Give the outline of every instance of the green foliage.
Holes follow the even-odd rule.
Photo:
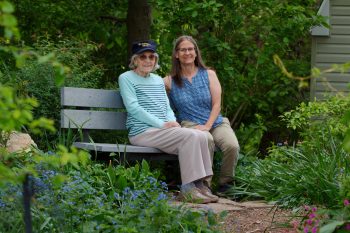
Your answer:
[[[348,199],[346,200],[350,200],[350,176],[343,176],[345,177],[341,180],[340,191],[340,195],[343,200]],[[349,167],[349,164],[348,165]]]
[[[22,184],[25,176],[30,178],[30,185],[34,190],[31,210],[34,232],[209,232],[219,232],[216,228],[216,218],[211,212],[207,217],[203,214],[176,207],[169,206],[166,194],[166,185],[160,183],[155,179],[146,162],[129,169],[122,166],[104,168],[99,164],[88,164],[90,158],[87,152],[79,151],[75,148],[68,149],[58,144],[56,153],[44,153],[35,149],[26,152],[12,153],[7,152],[3,143],[0,147],[0,209],[0,232],[16,232],[23,231],[24,225],[22,218]],[[22,97],[17,96],[12,88],[0,84],[0,111],[7,113],[0,117],[0,132],[1,138],[9,132],[27,125],[34,133],[40,128],[53,129],[52,122],[47,120],[34,120],[32,112],[37,103],[34,99],[28,98],[28,88],[19,89],[20,85],[14,85]],[[59,71],[56,75],[55,84],[60,86],[64,81],[64,76],[67,70],[56,58],[52,51],[41,56],[37,53],[28,49],[24,49],[28,56],[16,56],[23,54],[18,47],[2,46],[2,50],[13,54],[15,63],[23,66],[38,75],[44,70],[48,74],[54,70],[43,64],[48,63]],[[87,64],[82,63],[77,57],[68,56],[67,62],[78,64],[75,70],[79,74],[77,84],[81,84],[82,80],[89,81],[84,85],[95,85],[94,80],[96,73],[85,72]],[[34,83],[34,75],[30,76],[33,80],[27,79],[12,80],[13,76],[20,74],[21,70],[14,73],[10,63],[2,64],[5,71],[11,71],[4,75],[1,73],[1,83],[8,77],[7,84],[23,81],[22,85],[28,80]],[[6,21],[8,17],[3,17],[3,12],[12,11],[11,4],[1,1],[0,23],[8,29],[11,25]],[[53,81],[45,76],[39,82],[46,84],[44,88],[54,86]],[[26,60],[33,54],[38,59],[34,62]],[[12,57],[7,54],[6,59],[12,62]],[[101,69],[97,68],[93,71],[98,73]],[[60,50],[60,54],[64,54],[64,50]]]
[[[40,133],[42,129],[47,129],[51,131],[55,130],[53,126],[53,121],[49,120],[45,118],[34,119],[31,112],[35,106],[37,106],[35,99],[29,98],[16,98],[15,94],[11,88],[0,85],[0,110],[2,114],[0,116],[0,148],[5,146],[11,132],[14,130],[20,131],[23,127],[27,127],[35,133]]]
[[[0,159],[0,186],[10,182],[17,183],[21,183],[28,174],[36,174],[34,167],[36,162],[45,162],[51,166],[56,167],[68,164],[72,164],[77,167],[80,162],[85,163],[87,155],[86,152],[79,152],[73,148],[74,152],[70,153],[62,147],[59,153],[61,157],[52,160],[42,156],[37,150],[31,150],[28,160],[25,152],[13,153],[6,152],[6,142],[10,133],[14,130],[21,130],[22,127],[28,127],[34,133],[40,133],[42,129],[55,130],[52,121],[42,117],[35,119],[32,114],[32,111],[37,104],[35,100],[31,98],[18,97],[12,88],[3,86],[1,81],[0,86],[0,109],[2,113],[0,120],[0,150],[1,154]],[[6,1],[0,1],[0,25],[4,27],[4,38],[8,40],[12,39],[13,34],[18,37],[13,39],[19,39],[19,34],[17,34],[17,25],[15,20],[13,24],[6,23],[6,17],[11,18],[13,11],[12,5]],[[65,73],[68,70],[52,56],[48,57],[43,57],[34,52],[29,54],[34,56],[41,62],[50,63],[55,68],[56,76],[60,79]],[[0,45],[0,49],[13,55],[18,65],[20,61],[26,60],[29,50],[25,49],[22,50],[17,47],[9,45]],[[13,33],[11,35],[6,33],[7,30]],[[19,157],[19,163],[17,157]]]
[[[4,39],[8,41],[9,40],[13,38],[17,39],[20,37],[18,28],[17,27],[17,20],[13,15],[14,11],[14,7],[13,6],[10,2],[6,1],[0,1],[0,26],[4,28]]]
[[[318,232],[321,233],[342,233],[349,232],[350,228],[350,208],[348,199],[344,199],[341,207],[337,208],[328,209],[322,208],[318,209],[317,207],[310,208],[309,206],[305,206],[306,214],[302,223],[300,231],[308,233]]]
[[[94,41],[99,49],[90,57],[98,64],[104,64],[104,68],[106,73],[102,78],[98,76],[100,83],[107,86],[116,82],[115,77],[126,69],[127,60],[126,25],[126,16],[128,5],[128,1],[124,0],[118,0],[114,1],[106,0],[81,0],[72,2],[66,1],[36,0],[34,5],[30,0],[23,0],[19,1],[15,1],[16,11],[19,26],[21,30],[23,39],[27,45],[31,46],[43,37],[49,36],[55,42],[60,41],[65,38],[76,38],[72,41]]]
[[[285,121],[288,126],[299,131],[300,135],[299,141],[295,141],[292,148],[288,146],[280,147],[271,147],[268,157],[264,160],[257,160],[247,164],[243,167],[239,167],[238,178],[241,187],[236,187],[240,191],[242,195],[249,195],[257,197],[262,197],[268,200],[275,201],[282,205],[289,206],[297,206],[305,203],[330,207],[338,206],[343,198],[348,198],[348,194],[345,190],[349,187],[349,154],[342,148],[342,141],[345,133],[348,128],[347,122],[342,122],[342,117],[349,107],[350,102],[348,98],[334,97],[322,102],[311,102],[307,104],[302,103],[294,110],[284,113],[281,118]]]
[[[96,45],[87,42],[70,40],[64,40],[54,43],[49,40],[42,39],[34,47],[38,54],[42,54],[38,61],[32,59],[26,61],[24,66],[20,69],[13,70],[7,69],[10,65],[3,64],[3,76],[0,76],[0,82],[5,83],[15,88],[18,94],[23,97],[30,96],[36,99],[40,106],[32,110],[34,117],[39,117],[43,116],[54,120],[56,127],[59,127],[60,117],[60,91],[56,78],[55,68],[50,64],[45,62],[55,56],[56,61],[62,64],[66,64],[71,67],[70,72],[62,82],[66,86],[94,88],[99,87],[99,83],[104,71],[102,66],[94,63],[91,59],[92,54],[96,49]],[[37,137],[35,139],[40,148],[53,147],[53,142],[56,142],[55,136],[49,133],[46,139]]]
[[[295,109],[284,113],[281,117],[282,120],[286,122],[287,126],[288,127],[298,131],[302,137],[304,143],[308,143],[313,144],[313,142],[323,140],[323,139],[328,140],[327,138],[323,137],[323,132],[327,131],[329,130],[333,137],[335,137],[338,139],[342,139],[346,131],[349,127],[346,121],[342,121],[342,117],[345,113],[350,107],[350,99],[341,97],[333,97],[323,101],[315,101],[306,103],[302,103]]]
[[[183,207],[175,207],[168,204],[169,198],[166,194],[166,185],[155,178],[157,174],[149,170],[149,165],[144,161],[139,165],[129,168],[119,165],[115,166],[111,164],[106,167],[100,164],[88,163],[75,169],[69,166],[58,170],[49,170],[42,162],[37,168],[38,176],[32,181],[36,193],[32,208],[33,214],[33,224],[35,232],[142,232],[218,232],[217,216],[212,213],[205,215],[199,212],[193,212]],[[0,219],[7,219],[7,221],[0,221],[0,228],[9,232],[15,232],[23,227],[23,223],[10,216],[17,216],[20,210],[20,195],[17,191],[19,187],[9,186],[0,190],[0,206],[7,211],[0,212]],[[64,174],[67,178],[62,186],[53,186],[53,178],[60,174]]]
[[[164,75],[169,72],[172,41],[181,34],[192,34],[198,41],[206,62],[216,70],[223,87],[223,113],[232,120],[234,128],[239,128],[242,121],[246,127],[255,122],[255,113],[259,114],[264,120],[263,124],[267,129],[263,137],[270,131],[275,131],[283,125],[276,116],[287,110],[291,109],[300,101],[304,99],[304,93],[298,89],[298,84],[281,74],[273,63],[273,54],[279,54],[293,74],[304,75],[309,73],[310,47],[308,39],[310,27],[322,21],[316,16],[316,0],[298,1],[235,0],[229,2],[221,0],[207,0],[201,3],[185,1],[161,1],[150,1],[152,8],[152,38],[158,42],[161,66],[160,75]],[[48,44],[53,43],[63,47],[61,41],[93,41],[95,49],[85,61],[90,61],[97,65],[103,72],[96,74],[96,87],[116,87],[116,76],[127,69],[127,29],[125,23],[128,1],[93,0],[75,1],[73,7],[70,1],[59,1],[54,3],[48,0],[37,0],[34,6],[30,0],[15,1],[18,24],[22,31],[23,44],[35,47],[38,40],[41,47],[47,42],[41,38],[50,38]],[[74,70],[84,67],[84,63],[73,60],[67,63]],[[45,69],[32,66],[26,73],[38,74],[45,73]],[[58,56],[66,50],[56,50],[51,44],[46,54],[53,52]],[[45,113],[46,106],[41,106],[37,110]],[[82,49],[90,43],[85,42],[84,46],[74,46]],[[78,73],[73,73],[74,80]],[[93,67],[90,74],[94,73]]]
[[[264,119],[274,119],[264,123],[269,130],[278,127],[282,124],[274,117],[294,107],[303,97],[303,93],[298,90],[297,83],[281,74],[273,63],[273,55],[277,54],[285,60],[287,65],[294,74],[305,75],[309,73],[309,52],[310,47],[308,41],[303,38],[308,38],[310,26],[321,22],[321,19],[316,17],[315,0],[301,1],[269,1],[261,0],[257,1],[247,0],[224,1],[216,0],[214,1],[205,1],[201,4],[194,2],[168,1],[154,1],[154,37],[159,39],[162,58],[165,68],[161,72],[168,72],[171,50],[171,42],[178,36],[182,34],[188,34],[193,36],[197,39],[204,58],[217,72],[223,88],[224,102],[223,109],[225,115],[234,120],[234,126],[237,127],[242,121],[247,125],[254,122],[254,116],[257,112]]]
[[[262,117],[256,113],[256,117],[257,121],[258,122],[250,124],[246,126],[242,123],[240,127],[236,132],[240,145],[241,145],[240,152],[246,156],[257,156],[259,153],[259,146],[264,133],[268,129],[264,126]]]
[[[346,126],[348,127],[346,132],[345,133],[345,137],[343,143],[343,145],[346,151],[348,151],[350,154],[350,110],[348,109],[345,113],[343,119],[344,124],[348,125]]]
[[[241,186],[240,189],[246,191],[241,194],[264,198],[269,201],[274,201],[278,204],[287,207],[297,207],[303,204],[312,204],[333,207],[338,205],[341,199],[339,193],[339,187],[343,178],[348,176],[350,173],[348,161],[350,157],[341,147],[339,141],[334,140],[331,135],[327,134],[328,144],[324,141],[314,144],[312,148],[305,144],[296,148],[292,148],[282,147],[276,148],[270,153],[274,156],[268,157],[264,160],[256,160],[250,166],[239,169],[244,169],[244,173],[238,173],[241,175],[236,178]],[[232,190],[232,194],[237,194],[236,190]]]

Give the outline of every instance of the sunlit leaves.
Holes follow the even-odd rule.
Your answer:
[[[14,8],[12,4],[10,2],[6,1],[1,1],[0,4],[0,8],[2,12],[7,13],[12,13],[14,12]]]

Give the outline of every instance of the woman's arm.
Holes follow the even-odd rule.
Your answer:
[[[169,75],[165,77],[164,76],[163,80],[165,87],[165,88],[168,94],[170,92],[171,88],[171,76]]]
[[[176,121],[176,118],[173,110],[170,105],[169,99],[168,98],[167,105],[167,117],[168,121]],[[165,77],[164,76],[163,80],[167,94],[168,92],[168,95],[171,89],[171,76],[169,75]]]
[[[197,125],[196,128],[200,130],[207,131],[209,131],[220,113],[221,109],[221,95],[222,91],[220,83],[216,74],[214,70],[208,70],[209,83],[209,87],[211,95],[212,101],[212,106],[211,110],[210,115],[205,125]]]

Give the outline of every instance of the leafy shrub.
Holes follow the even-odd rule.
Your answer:
[[[288,126],[294,129],[298,129],[300,133],[300,141],[294,142],[292,146],[272,147],[269,152],[269,156],[264,160],[257,160],[248,162],[246,166],[238,167],[237,179],[240,186],[232,190],[232,195],[240,194],[263,198],[267,200],[274,201],[281,205],[288,206],[297,206],[305,204],[323,205],[329,207],[336,207],[344,198],[348,198],[348,194],[345,190],[349,185],[348,179],[350,170],[349,155],[342,147],[342,141],[348,126],[342,121],[342,117],[350,105],[349,99],[335,97],[323,102],[311,102],[307,104],[302,104],[294,110],[286,113],[281,118],[286,121]]]
[[[217,232],[216,216],[210,213],[206,216],[202,213],[191,211],[182,207],[175,207],[168,204],[170,198],[167,193],[167,188],[165,184],[157,180],[157,172],[151,172],[147,163],[143,163],[134,167],[126,168],[120,165],[106,167],[100,164],[90,164],[81,169],[74,169],[68,166],[63,171],[47,170],[42,164],[37,167],[39,176],[32,180],[35,192],[35,198],[33,204],[33,219],[35,232],[151,232]],[[23,226],[21,221],[10,216],[18,216],[21,210],[20,205],[21,196],[20,187],[10,186],[0,190],[0,205],[8,211],[0,213],[0,219],[8,218],[8,221],[0,221],[0,228],[10,232],[15,232]],[[62,186],[55,186],[51,179],[62,171],[68,178]]]
[[[16,88],[17,92],[20,96],[29,96],[36,99],[39,105],[33,112],[34,117],[44,116],[47,118],[54,120],[57,129],[60,121],[60,90],[55,81],[55,69],[49,64],[43,63],[39,63],[35,60],[28,60],[21,69],[13,71],[7,70],[0,79],[1,82]],[[99,81],[103,73],[103,68],[93,63],[91,59],[91,54],[97,49],[93,44],[84,42],[63,40],[54,44],[47,40],[42,40],[37,43],[35,48],[40,53],[47,56],[51,56],[55,53],[58,60],[71,67],[71,72],[64,81],[64,85],[69,86],[93,88],[94,87],[99,87]],[[53,135],[46,139],[42,138],[34,138],[38,145],[42,148],[46,146],[46,142],[56,141]]]
[[[284,113],[281,117],[282,120],[286,122],[288,128],[298,131],[301,136],[303,141],[311,144],[316,141],[322,140],[323,138],[327,140],[328,139],[321,136],[323,131],[329,130],[332,136],[338,139],[343,138],[345,133],[349,126],[342,119],[347,109],[350,109],[350,99],[342,97],[333,97],[323,101],[315,101],[306,103],[302,103],[293,110]]]
[[[256,156],[260,153],[259,150],[259,146],[264,133],[265,133],[267,129],[265,125],[264,124],[262,117],[260,115],[256,114],[256,123],[252,123],[247,126],[246,126],[242,123],[240,127],[236,132],[240,145],[241,145],[240,152],[246,156]]]
[[[3,76],[1,81],[16,88],[19,94],[23,96],[30,96],[35,98],[39,101],[39,106],[34,113],[35,116],[46,116],[57,121],[60,107],[59,102],[59,87],[57,87],[54,79],[55,73],[54,69],[48,64],[41,64],[36,61],[29,61],[19,70],[10,72]],[[66,77],[64,85],[68,86],[85,87],[89,87],[91,88],[99,86],[98,80],[103,74],[103,68],[97,65],[92,62],[90,57],[96,48],[93,44],[82,42],[64,40],[54,44],[47,40],[42,40],[35,45],[35,49],[40,53],[44,55],[55,54],[59,61],[70,66],[71,68],[71,73]]]
[[[341,198],[339,194],[339,189],[342,179],[350,173],[350,168],[347,161],[350,157],[341,147],[340,144],[331,139],[328,144],[320,143],[317,148],[305,148],[305,146],[298,148],[289,148],[283,147],[277,148],[279,156],[273,157],[268,157],[264,160],[257,160],[253,162],[250,168],[245,170],[245,175],[236,178],[240,184],[246,188],[246,194],[260,197],[270,201],[274,201],[283,206],[296,207],[305,204],[311,204],[329,206],[334,206],[338,205]],[[277,152],[273,152],[276,156]]]

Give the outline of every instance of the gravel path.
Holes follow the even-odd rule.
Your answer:
[[[297,232],[292,226],[290,222],[292,222],[292,212],[287,210],[281,210],[272,205],[269,205],[260,201],[240,202],[236,202],[226,199],[220,198],[219,203],[201,204],[194,204],[186,203],[185,205],[193,209],[196,209],[202,211],[208,211],[209,209],[217,213],[224,211],[228,212],[227,216],[223,219],[222,226],[223,232],[228,233],[295,233]],[[175,205],[182,205],[185,203],[179,202],[174,202]]]

